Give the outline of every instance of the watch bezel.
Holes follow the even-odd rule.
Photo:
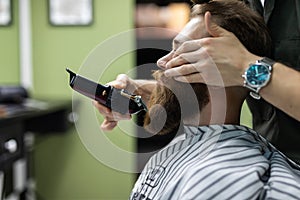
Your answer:
[[[254,63],[250,63],[248,67],[242,76],[244,80],[244,87],[245,87],[251,90],[250,93],[250,94],[253,98],[258,100],[259,99],[261,98],[259,94],[259,91],[269,83],[271,79],[273,65],[275,64],[275,61],[272,60],[266,57],[265,57],[260,60],[258,60]],[[250,69],[253,65],[258,65],[266,67],[268,72],[268,76],[262,84],[253,84],[248,80],[248,76],[247,76]]]
[[[249,86],[253,88],[259,88],[263,87],[267,85],[271,77],[271,66],[267,64],[259,62],[255,63],[253,63],[249,64],[249,66],[247,70],[245,72],[244,76],[245,80],[248,85]],[[259,84],[253,84],[249,81],[248,74],[249,73],[250,73],[251,66],[252,67],[254,66],[263,66],[267,71],[268,72],[267,77],[264,81],[263,83]]]

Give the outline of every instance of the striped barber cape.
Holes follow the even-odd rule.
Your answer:
[[[167,146],[154,155],[148,162],[137,181],[132,191],[130,199],[135,200],[165,200],[170,199],[174,200],[219,199],[223,200],[228,199],[236,199],[240,200],[249,199],[279,199],[283,200],[300,199],[300,167],[286,157],[256,132],[244,126],[228,125],[213,125],[197,127],[184,126],[184,133],[176,138]]]

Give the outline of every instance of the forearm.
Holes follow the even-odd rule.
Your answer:
[[[300,121],[300,72],[299,72],[280,63],[276,62],[273,66],[271,78],[270,82],[266,86],[261,89],[259,93],[261,97],[271,104],[284,112],[299,121]],[[261,61],[262,57],[256,56],[250,53],[245,53],[243,59],[242,65],[236,67],[237,71],[242,75],[246,70],[249,66],[249,63],[254,63],[256,59]]]
[[[300,73],[279,63],[275,63],[273,67],[271,80],[266,87],[261,89],[260,94],[264,99],[283,111],[292,117],[300,121]]]

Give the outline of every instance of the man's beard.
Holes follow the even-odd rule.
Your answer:
[[[162,70],[158,70],[153,73],[154,78],[158,81],[158,83],[155,88],[152,92],[148,105],[149,110],[146,114],[144,121],[144,128],[149,132],[155,134],[162,135],[177,132],[183,119],[194,117],[200,118],[200,111],[209,101],[207,86],[203,84],[199,83],[189,84],[176,81],[172,78],[165,77]]]

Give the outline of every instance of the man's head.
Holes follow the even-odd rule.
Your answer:
[[[237,0],[215,0],[211,1],[203,0],[193,0],[191,1],[196,4],[193,7],[191,14],[191,19],[195,18],[199,16],[203,17],[205,13],[209,11],[212,16],[212,21],[223,28],[233,33],[250,52],[256,55],[261,56],[269,56],[271,52],[271,41],[268,30],[261,16],[260,16],[249,8],[243,1]],[[201,3],[206,2],[208,3]]]
[[[178,47],[186,41],[210,36],[205,28],[204,16],[206,12],[210,12],[212,17],[211,21],[233,33],[251,53],[261,56],[269,55],[271,42],[266,26],[262,18],[248,8],[244,3],[237,0],[222,0],[208,1],[192,0],[195,4],[192,9],[191,15],[191,19],[179,34],[173,39],[173,50],[165,57],[166,61],[174,56]],[[150,109],[145,119],[144,127],[150,132],[162,134],[172,132],[177,130],[182,119],[194,117],[210,102],[210,95],[207,86],[199,83],[193,84],[189,84],[177,82],[170,78],[165,78],[161,72],[157,72],[153,75],[160,83],[153,92],[148,105]],[[248,91],[244,89],[238,88],[226,88],[226,95],[232,95],[244,101]],[[163,126],[161,124],[165,122],[162,118],[163,109],[160,107],[164,107],[165,111],[167,115],[166,122]],[[193,99],[197,99],[198,103],[192,103]],[[158,104],[161,106],[152,106]]]

